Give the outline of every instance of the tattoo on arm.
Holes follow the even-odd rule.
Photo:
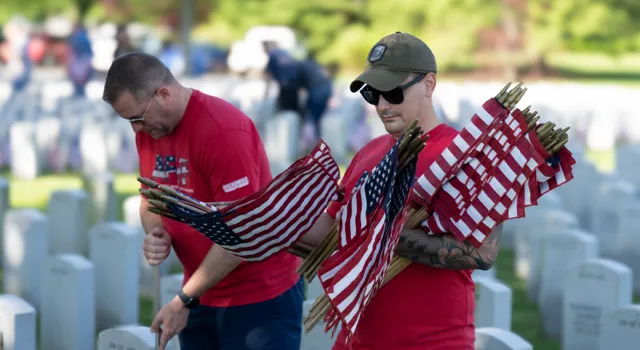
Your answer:
[[[476,269],[487,270],[494,264],[498,251],[498,243],[502,230],[502,226],[500,225],[490,233],[480,248],[475,248],[470,242],[466,241],[460,242],[452,234],[442,235],[429,235],[421,230],[406,229],[402,231],[396,250],[396,254],[417,263],[428,265],[433,267],[457,270],[472,270]]]

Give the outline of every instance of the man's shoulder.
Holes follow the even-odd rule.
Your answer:
[[[222,98],[206,94],[198,91],[198,105],[192,112],[198,114],[197,125],[192,126],[195,132],[206,135],[207,139],[215,133],[224,132],[232,130],[236,130],[253,131],[253,122],[244,112],[230,102]]]

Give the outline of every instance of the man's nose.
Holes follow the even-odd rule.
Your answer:
[[[391,108],[391,104],[382,96],[380,96],[379,99],[378,103],[376,106],[377,109],[381,111],[385,111],[390,109]]]

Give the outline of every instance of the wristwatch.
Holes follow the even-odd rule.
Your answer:
[[[184,290],[180,290],[177,295],[185,305],[186,308],[191,309],[199,305],[200,302],[198,298],[191,297],[187,295],[182,291]]]

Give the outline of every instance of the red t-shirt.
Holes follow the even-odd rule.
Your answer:
[[[413,262],[397,276],[381,288],[364,311],[355,333],[351,350],[473,350],[475,338],[474,316],[475,302],[474,290],[475,286],[471,277],[471,271],[460,271],[435,268]],[[348,194],[365,171],[371,171],[396,142],[391,135],[383,135],[371,141],[356,154],[342,180]],[[416,174],[423,174],[435,159],[452,142],[457,133],[456,129],[441,124],[428,133],[429,137],[425,148],[419,155]],[[341,331],[332,350],[346,350],[344,345],[345,334]],[[332,202],[328,209],[328,214],[334,217],[344,203]]]
[[[188,195],[205,202],[233,201],[246,197],[266,185],[272,178],[266,153],[255,125],[245,114],[224,100],[194,90],[182,119],[171,134],[156,140],[147,134],[139,132],[135,135],[140,161],[140,174],[159,183],[169,185]],[[277,297],[293,286],[300,278],[296,271],[302,260],[284,251],[260,262],[243,262],[233,271],[200,298],[202,304],[217,307],[236,306],[260,302]],[[163,222],[167,231],[172,237],[172,246],[184,267],[184,283],[196,271],[213,244],[208,238],[189,226],[163,217]]]

